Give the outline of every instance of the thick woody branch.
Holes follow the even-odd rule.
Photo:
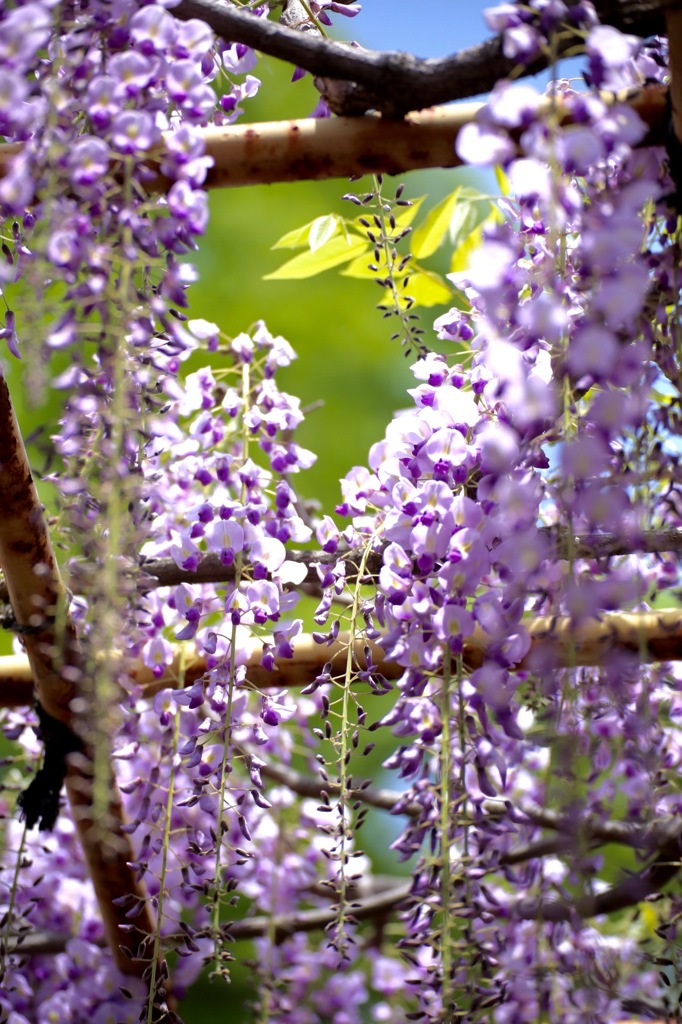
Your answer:
[[[355,177],[373,173],[397,174],[427,167],[456,167],[462,164],[455,151],[455,143],[461,128],[475,117],[480,105],[470,103],[455,108],[425,110],[411,114],[403,120],[388,121],[372,113],[362,117],[308,118],[290,121],[258,123],[206,129],[203,133],[207,153],[215,162],[207,175],[207,188],[217,188],[275,182]]]
[[[601,559],[640,552],[649,553],[682,552],[682,529],[676,528],[643,531],[626,539],[621,536],[606,533],[572,536],[562,527],[539,527],[538,534],[550,542],[554,556],[558,559],[576,558]],[[194,571],[182,570],[172,558],[149,559],[142,564],[138,588],[143,591],[159,586],[172,586],[181,583],[207,583],[230,582],[234,580],[234,567],[224,565],[217,554],[206,555]],[[320,585],[316,566],[334,566],[341,556],[328,554],[321,551],[297,551],[287,553],[287,558],[308,568],[303,585]],[[365,574],[368,579],[376,580],[383,563],[382,552],[378,551],[369,555],[365,565]],[[363,552],[350,553],[344,560],[347,580],[356,578]],[[0,587],[0,601],[3,594]]]
[[[682,660],[682,617],[677,609],[645,613],[611,613],[577,624],[571,619],[543,616],[524,622],[531,639],[530,652],[514,669],[542,672],[575,666],[599,666],[619,651],[628,652],[643,662],[660,662]],[[262,649],[256,642],[246,660],[247,682],[256,689],[299,687],[313,684],[324,670],[331,680],[344,678],[349,641],[340,638],[329,644],[319,644],[310,636],[296,637],[294,657],[290,659],[276,658],[274,672],[261,666]],[[142,695],[149,697],[162,689],[178,687],[182,678],[185,686],[190,686],[207,673],[207,661],[191,648],[179,651],[162,676],[156,677],[151,669],[138,662],[125,667],[131,683],[141,688]],[[15,707],[31,703],[31,666],[26,660],[13,657],[0,658],[0,706]],[[389,680],[400,678],[405,672],[404,667],[387,658],[378,644],[356,638],[353,644],[353,670]],[[473,635],[465,641],[463,655],[466,668],[472,670],[482,667],[493,641],[479,626]],[[358,678],[358,686],[368,685]]]
[[[0,566],[3,572],[13,615],[25,647],[23,703],[32,703],[34,690],[44,712],[68,728],[77,727],[72,711],[72,701],[79,697],[84,670],[75,632],[68,614],[68,598],[62,582],[5,379],[0,376],[0,492],[4,498],[0,522]],[[92,810],[93,758],[86,741],[82,743],[82,753],[70,755],[66,778],[66,790],[101,911],[106,934],[118,965],[125,973],[141,974],[148,964],[135,959],[139,943],[122,908],[115,906],[115,898],[133,893],[138,896],[144,909],[134,923],[141,934],[153,934],[154,924],[145,895],[128,864],[134,859],[129,838],[123,834],[121,801],[114,779],[109,780],[108,799],[102,809],[107,819],[106,842],[103,838],[102,822],[94,820]]]
[[[338,918],[338,911],[332,906],[318,909],[307,910],[285,915],[267,916],[258,916],[228,923],[223,927],[222,936],[226,942],[232,942],[255,939],[266,935],[273,938],[277,944],[298,933],[321,930]],[[400,883],[364,898],[359,898],[350,904],[346,920],[352,923],[353,919],[358,922],[383,917],[397,909],[409,893],[411,882]],[[36,955],[53,954],[63,951],[71,936],[54,933],[28,933],[19,940],[13,952],[24,955]],[[182,943],[184,936],[182,932],[175,935],[166,936],[166,941]],[[195,933],[194,938],[202,938],[202,933]]]
[[[652,553],[682,552],[682,529],[672,528],[643,531],[626,539],[618,535],[605,533],[572,536],[562,527],[539,527],[538,534],[550,542],[553,556],[559,559],[575,558],[602,559],[639,552]],[[158,587],[176,586],[180,583],[192,584],[231,583],[235,578],[235,566],[226,566],[217,554],[206,554],[195,570],[182,569],[172,558],[145,559],[136,571],[138,589],[142,594]],[[319,589],[319,578],[316,566],[333,567],[343,555],[339,554],[332,555],[322,551],[289,551],[286,558],[308,568],[301,587]],[[365,578],[368,582],[377,580],[382,564],[382,550],[369,555],[365,565]],[[70,583],[77,594],[86,586],[88,567],[84,564],[73,566]],[[357,575],[363,552],[359,551],[348,554],[344,559],[346,579],[353,580]],[[6,586],[0,582],[0,602],[8,600]]]
[[[307,70],[318,77],[353,83],[354,88],[343,92],[343,106],[337,113],[361,114],[373,108],[392,118],[400,118],[410,111],[474,96],[490,91],[499,80],[517,74],[521,70],[515,60],[505,57],[499,36],[441,59],[422,59],[408,53],[380,52],[355,48],[323,38],[312,32],[298,32],[282,24],[275,24],[217,0],[182,0],[172,11],[180,19],[200,18],[223,39],[242,43]],[[664,31],[663,4],[656,0],[606,0],[596,5],[603,22],[644,37]],[[575,48],[577,37],[568,32],[558,38],[552,57],[558,57]],[[550,55],[544,55],[524,70],[524,74],[535,74],[548,66]]]
[[[481,104],[469,103],[452,107],[422,110],[408,114],[404,120],[394,121],[371,114],[361,117],[309,118],[290,121],[235,125],[224,128],[207,128],[203,132],[207,154],[213,158],[214,164],[207,174],[206,188],[220,188],[290,181],[348,178],[381,172],[394,175],[413,170],[434,167],[456,167],[462,164],[455,150],[456,139],[463,126],[474,120]],[[626,101],[651,129],[643,144],[659,144],[665,141],[666,108],[665,87],[653,84],[626,96],[601,95],[606,102]],[[4,157],[0,146],[0,172]]]
[[[76,683],[68,669],[74,669],[78,660],[75,632],[67,617],[67,595],[59,573],[54,553],[4,376],[0,376],[0,492],[3,496],[3,512],[0,518],[0,562],[17,631],[22,636],[38,698],[44,710],[67,726],[71,725],[70,703],[77,694]]]
[[[206,128],[201,132],[207,154],[213,158],[214,165],[209,169],[205,186],[209,188],[237,187],[278,182],[340,178],[382,172],[393,174],[428,167],[453,167],[461,165],[453,147],[460,128],[473,118],[481,104],[467,104],[456,109],[431,110],[413,114],[405,121],[387,121],[374,114],[359,118],[305,119]],[[0,176],[20,150],[21,144],[0,144]],[[161,178],[150,184],[150,189],[164,190],[168,183]]]
[[[506,914],[512,917],[550,922],[570,921],[579,918],[586,919],[627,909],[660,892],[679,872],[682,866],[679,834],[661,847],[654,860],[643,870],[633,874],[601,893],[586,895],[575,900],[553,899],[524,899],[505,908]]]
[[[676,5],[666,9],[665,16],[666,33],[669,39],[670,95],[670,103],[673,131],[678,143],[682,143],[682,7]]]

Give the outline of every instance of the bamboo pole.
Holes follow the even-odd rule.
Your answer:
[[[475,119],[482,103],[464,103],[410,113],[402,120],[392,120],[372,114],[356,117],[312,118],[205,128],[201,132],[206,148],[214,163],[207,176],[206,185],[209,189],[293,181],[356,177],[371,173],[398,174],[417,169],[461,166],[461,161],[455,151],[456,139],[462,127]],[[600,94],[605,102],[627,102],[649,126],[650,132],[643,145],[663,143],[665,136],[666,87],[655,84],[624,94]],[[0,176],[6,172],[10,163],[21,150],[22,144],[0,144]],[[149,191],[166,189],[169,183],[160,177],[149,182]],[[163,153],[157,151],[149,157],[152,167],[158,167]]]
[[[539,617],[524,623],[531,640],[529,652],[514,669],[541,673],[571,666],[603,665],[617,651],[628,652],[648,663],[682,660],[682,610],[667,609],[660,612],[636,613],[610,613],[577,625],[567,618]],[[275,671],[269,671],[261,665],[262,647],[255,641],[246,659],[247,683],[257,689],[283,689],[310,685],[327,667],[331,677],[342,677],[345,671],[349,638],[343,636],[329,645],[316,643],[311,635],[302,635],[294,640],[294,658],[275,658]],[[125,666],[131,685],[140,687],[142,697],[148,698],[165,688],[177,688],[182,664],[184,685],[190,686],[203,676],[210,666],[192,645],[180,647],[162,676],[156,677],[151,669],[139,661]],[[30,703],[32,693],[31,666],[22,655],[0,658],[0,707],[18,707]],[[353,641],[353,664],[361,672],[369,666],[364,651],[369,648],[375,672],[390,680],[398,679],[406,669],[386,657],[380,645],[360,638]],[[467,670],[480,668],[491,653],[491,638],[478,626],[465,644],[463,656]]]

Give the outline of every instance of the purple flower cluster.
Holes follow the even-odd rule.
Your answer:
[[[33,833],[22,842],[23,825],[16,821],[5,823],[3,866],[0,872],[0,901],[3,908],[10,907],[12,923],[3,929],[3,982],[0,991],[0,1013],[3,1019],[18,1024],[56,1020],[91,1021],[102,1024],[115,1019],[123,1024],[133,1024],[138,1020],[146,986],[134,978],[125,977],[113,967],[110,952],[102,947],[103,935],[102,923],[92,884],[87,874],[74,824],[68,816],[61,816],[55,830],[47,837]],[[44,941],[47,951],[25,961],[26,953],[12,953],[21,948],[21,940],[27,931]],[[68,937],[63,949],[55,954],[48,947],[55,934]],[[14,893],[17,856],[21,859],[20,884]],[[30,748],[32,739],[26,729],[25,746]],[[8,857],[9,850],[23,852]],[[124,988],[131,994],[125,997],[120,988]]]
[[[195,278],[191,266],[180,259],[195,246],[207,223],[207,197],[202,188],[211,160],[205,154],[200,127],[232,120],[240,113],[239,101],[257,90],[259,82],[232,65],[228,49],[223,60],[212,31],[200,20],[179,21],[162,5],[141,5],[130,0],[111,8],[108,3],[89,2],[61,26],[54,4],[37,2],[4,9],[0,22],[3,43],[0,56],[2,130],[7,139],[24,143],[0,182],[0,211],[12,224],[1,270],[4,295],[11,304],[14,282],[24,282],[33,292],[49,327],[8,313],[2,333],[12,354],[27,357],[34,386],[44,388],[54,352],[69,351],[71,368],[49,385],[81,391],[69,402],[59,441],[62,454],[73,459],[86,483],[79,500],[69,497],[75,527],[91,524],[88,506],[106,514],[104,466],[116,463],[116,474],[122,477],[134,470],[138,441],[134,427],[113,428],[117,401],[140,415],[153,406],[159,372],[174,374],[188,349],[188,334],[181,329],[186,287]],[[164,195],[154,198],[161,177],[165,180]]]
[[[144,5],[128,0],[114,6],[94,0],[60,22],[55,4],[35,2],[5,9],[0,16],[3,134],[23,145],[0,182],[0,213],[12,224],[0,273],[6,302],[12,303],[15,283],[34,292],[38,309],[17,319],[8,311],[2,335],[14,356],[25,357],[35,393],[49,386],[66,392],[64,414],[55,444],[67,467],[52,478],[61,493],[64,527],[85,539],[78,553],[98,567],[120,558],[135,562],[147,529],[141,515],[127,515],[140,501],[140,441],[150,433],[144,422],[160,409],[166,375],[172,379],[199,340],[184,328],[187,287],[196,275],[184,256],[195,247],[208,222],[208,199],[203,187],[212,160],[204,154],[203,126],[228,123],[239,116],[241,100],[256,93],[259,82],[251,74],[256,54],[242,47],[236,62],[232,47],[218,43],[209,27],[199,19],[179,20],[162,4]],[[123,629],[126,584],[112,572],[101,599],[111,610],[106,631],[93,593],[87,607],[95,649],[109,649]],[[62,366],[68,352],[68,370],[50,373],[56,362]],[[266,17],[266,6],[254,10],[254,17]]]
[[[415,877],[405,941],[425,1018],[442,1019],[477,1001],[496,1021],[515,1024],[542,1016],[572,1021],[620,1021],[635,975],[657,988],[635,941],[582,926],[578,917],[555,909],[608,886],[609,863],[578,843],[556,844],[563,856],[547,860],[542,808],[578,829],[605,817],[649,827],[679,807],[673,773],[682,753],[678,733],[667,725],[665,706],[679,686],[676,674],[641,667],[635,655],[613,652],[601,669],[572,668],[580,628],[617,609],[644,608],[647,595],[678,580],[669,562],[636,553],[642,530],[680,522],[669,501],[668,465],[661,438],[680,434],[654,391],[677,377],[663,304],[669,288],[675,234],[655,205],[668,189],[662,152],[634,149],[646,130],[631,109],[552,83],[566,122],[545,116],[542,99],[528,88],[500,83],[479,115],[459,136],[458,154],[473,163],[502,163],[510,186],[498,222],[489,227],[467,270],[452,277],[470,304],[437,320],[438,336],[457,345],[459,363],[434,354],[415,363],[414,408],[398,415],[370,454],[368,470],[357,466],[344,481],[342,512],[352,517],[358,543],[382,553],[376,598],[364,607],[387,655],[404,667],[397,703],[379,724],[392,727],[400,745],[385,764],[410,786],[397,808],[420,807],[394,846],[404,860],[423,852]],[[646,52],[638,65],[634,42],[596,24],[590,5],[581,4],[592,76],[612,84],[642,78],[660,65]],[[489,19],[510,40],[552,30],[569,13],[563,4],[497,7]],[[616,535],[627,554],[606,560],[556,552],[557,535]],[[527,623],[538,614],[547,616],[544,641],[532,643]],[[562,657],[556,616],[564,616],[573,639]],[[531,59],[541,44],[529,38],[513,55]],[[447,935],[466,928],[467,949]],[[664,749],[666,785],[654,770]]]
[[[215,588],[180,583],[171,594],[157,590],[142,613],[144,619],[142,656],[149,666],[160,672],[173,659],[167,617],[183,624],[175,640],[196,639],[218,665],[218,643],[214,623],[228,622],[229,626],[248,634],[262,626],[274,631],[269,638],[262,634],[263,660],[270,665],[274,656],[290,654],[290,637],[300,630],[300,623],[283,618],[294,609],[299,595],[287,589],[305,578],[306,567],[287,559],[287,545],[307,542],[313,533],[302,517],[290,477],[313,464],[315,456],[292,439],[303,418],[299,401],[278,389],[274,373],[296,357],[283,337],[273,337],[261,322],[252,335],[240,334],[226,345],[235,365],[214,374],[210,367],[189,374],[183,384],[167,378],[168,401],[162,414],[152,424],[153,440],[148,444],[141,467],[145,485],[145,516],[151,522],[150,537],[141,552],[144,557],[171,557],[180,568],[193,572],[205,555],[215,555],[234,577],[226,595],[216,596]],[[202,321],[189,321],[188,330],[209,337],[209,348],[218,347],[217,327]]]
[[[330,26],[332,23],[329,11],[347,17],[355,17],[361,10],[361,4],[357,3],[340,3],[335,0],[313,0],[310,4],[311,13],[315,15],[322,24]]]
[[[204,966],[228,975],[232,944],[224,922],[253,917],[260,1020],[293,1024],[466,1020],[516,1024],[548,1018],[574,1024],[611,1024],[639,1000],[663,998],[657,966],[674,965],[679,899],[652,910],[643,925],[613,917],[633,876],[649,896],[644,861],[669,870],[680,809],[680,667],[642,665],[636,648],[613,648],[597,666],[580,661],[583,632],[620,609],[645,610],[656,593],[680,587],[676,560],[643,552],[645,531],[682,526],[679,477],[678,221],[663,205],[669,188],[662,151],[637,148],[645,128],[629,107],[554,81],[549,99],[502,82],[458,140],[459,155],[473,164],[499,163],[507,188],[466,271],[452,276],[465,301],[436,321],[435,330],[454,355],[424,354],[415,365],[411,403],[342,483],[344,530],[328,515],[310,521],[292,481],[315,457],[294,440],[303,412],[275,379],[295,353],[262,324],[227,341],[215,325],[183,313],[192,270],[182,259],[206,227],[206,159],[199,127],[229,122],[257,87],[253,50],[216,41],[202,21],[179,21],[163,4],[87,2],[61,26],[54,3],[35,0],[0,13],[0,132],[24,146],[0,184],[0,203],[9,223],[0,284],[28,283],[46,308],[57,298],[61,309],[38,354],[18,343],[15,314],[7,313],[2,337],[38,378],[57,349],[68,351],[71,363],[52,383],[67,394],[57,445],[66,538],[86,594],[72,605],[87,652],[119,650],[142,661],[156,681],[176,672],[179,686],[151,694],[126,678],[111,736],[93,719],[93,742],[110,743],[138,873],[159,924],[162,947],[177,954],[170,985],[179,999]],[[6,823],[0,885],[1,1015],[13,1023],[147,1019],[147,991],[115,969],[68,810],[47,840]],[[388,694],[366,648],[365,666],[333,677],[331,663],[305,691],[255,688],[246,667],[257,662],[277,679],[276,660],[293,657],[303,619],[293,616],[308,569],[290,551],[314,537],[327,557],[318,561],[317,639],[331,645],[349,623],[354,639],[373,640],[403,669],[391,704],[372,727],[396,737],[386,765],[404,787],[392,810],[404,823],[392,849],[412,870],[399,936],[376,915],[371,936],[353,912],[380,891],[353,834],[365,816],[365,785],[354,777],[367,717],[357,692]],[[609,88],[664,75],[666,53],[600,25],[590,2],[501,3],[487,15],[510,57],[529,61],[569,28],[584,36],[590,82]],[[138,590],[129,569],[141,559],[169,558],[185,577],[176,585]],[[7,712],[5,732],[34,761],[39,748],[25,715]],[[287,929],[282,916],[326,912],[326,930]],[[308,5],[320,20],[358,8],[328,1]],[[183,361],[203,348],[210,364],[183,374]],[[604,852],[606,842],[621,844],[625,877]],[[223,583],[201,582],[201,564],[219,565]],[[159,173],[169,184],[158,203],[147,196]],[[132,923],[140,908],[133,894],[120,898]],[[602,554],[589,543],[607,538],[620,553]]]

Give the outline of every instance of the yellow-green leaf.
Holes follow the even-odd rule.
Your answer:
[[[454,250],[451,256],[450,268],[450,272],[454,273],[466,270],[470,262],[472,253],[480,246],[482,240],[483,224],[479,224]]]
[[[491,205],[489,201],[474,189],[463,188],[460,195],[460,199],[453,211],[449,225],[449,235],[452,246],[456,250],[487,217],[490,213]]]
[[[342,236],[335,236],[315,251],[309,250],[298,254],[271,273],[264,275],[264,280],[288,280],[308,278],[358,257],[362,253],[371,251],[367,241],[352,235],[348,237]]]
[[[414,300],[417,306],[428,307],[449,302],[452,296],[452,292],[442,277],[436,273],[428,270],[420,270],[410,276],[405,290]]]
[[[312,221],[300,227],[293,229],[285,234],[276,242],[271,247],[272,249],[291,248],[301,248],[308,245],[310,231],[315,221]]]
[[[344,269],[340,271],[340,275],[361,279],[374,279],[379,274],[385,276],[385,264],[380,265],[378,272],[370,270],[369,265],[374,263],[373,256],[373,252],[368,245],[365,252],[351,261]]]
[[[412,237],[411,249],[416,258],[424,258],[433,254],[442,243],[448,230],[453,213],[458,201],[461,190],[461,186],[435,206],[428,214],[424,221],[415,231]]]
[[[334,214],[329,214],[316,218],[311,224],[308,235],[308,243],[311,251],[315,252],[334,236],[338,232],[340,225],[340,218]]]
[[[404,306],[404,301],[409,295],[414,301],[414,305],[427,307],[450,302],[452,297],[452,290],[445,282],[441,276],[434,272],[419,268],[408,275],[408,281],[405,287],[403,283],[404,277],[396,282],[401,302]],[[391,290],[386,289],[381,303],[390,305],[394,302]]]
[[[494,170],[495,176],[500,193],[502,196],[506,196],[510,194],[511,188],[508,176],[499,165],[495,165]]]

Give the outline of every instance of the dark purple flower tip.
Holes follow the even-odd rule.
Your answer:
[[[208,503],[204,503],[200,508],[198,512],[198,518],[201,523],[210,523],[214,517],[214,511],[213,506]]]
[[[208,654],[214,654],[217,648],[217,634],[211,630],[206,636],[203,643],[204,651]]]
[[[274,671],[276,666],[275,659],[275,652],[271,649],[265,650],[261,659],[261,665],[268,671]],[[278,654],[282,656],[279,651],[278,649]]]
[[[197,624],[188,622],[187,625],[176,634],[176,639],[180,641],[189,640],[195,636],[197,629]]]

